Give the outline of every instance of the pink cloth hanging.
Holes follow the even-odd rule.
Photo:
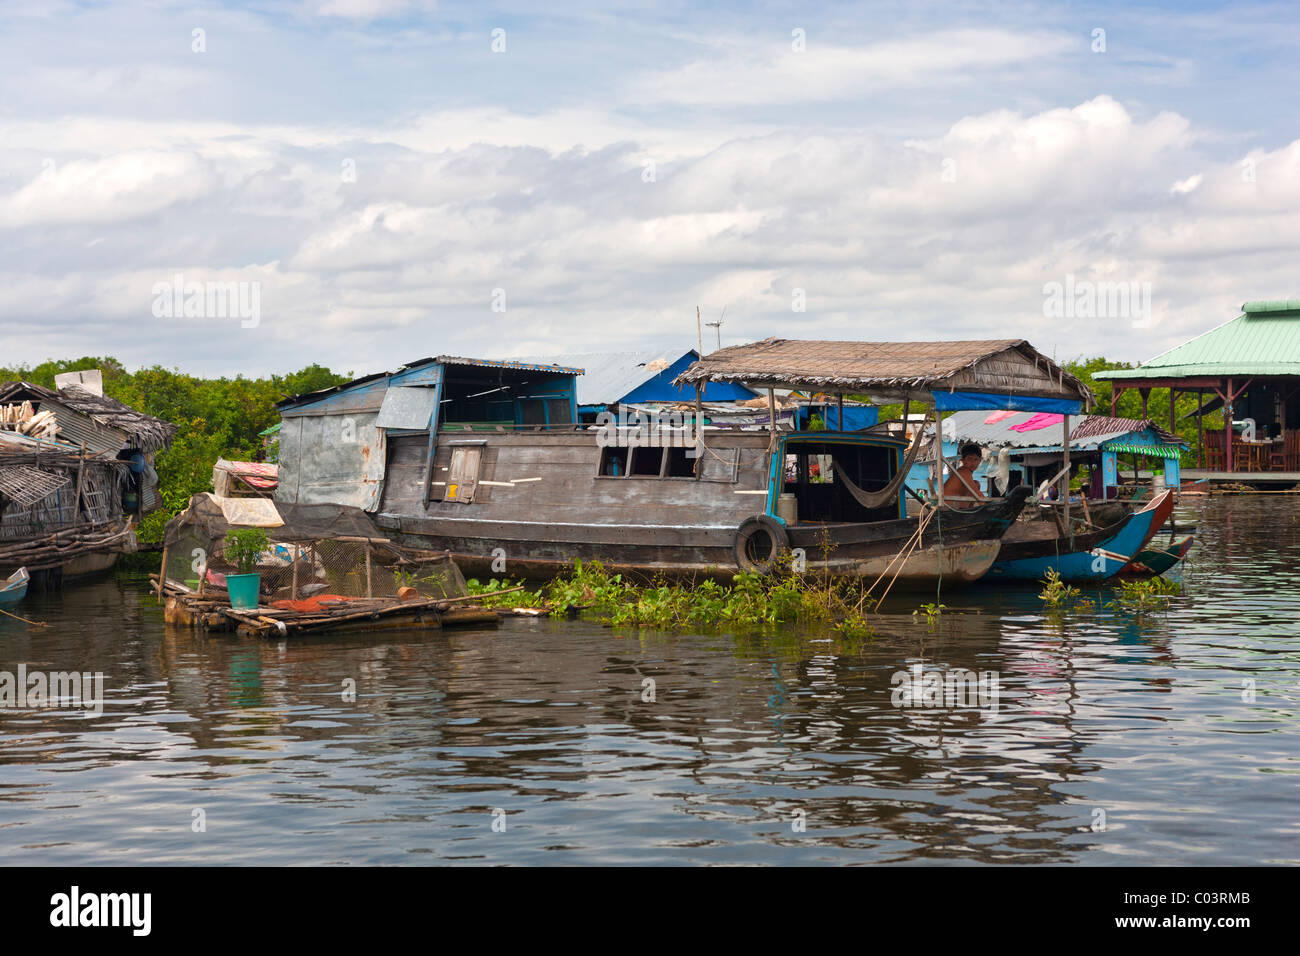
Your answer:
[[[984,420],[984,424],[993,424],[1020,413],[1013,411],[1007,411],[997,411],[992,413]]]
[[[1045,413],[1038,413],[1021,424],[1010,426],[1010,430],[1022,433],[1037,430],[1062,423],[1064,419],[1063,414]]]

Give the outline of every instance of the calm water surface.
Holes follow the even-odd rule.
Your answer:
[[[819,634],[786,632],[762,637],[613,631],[594,624],[512,620],[495,629],[323,637],[279,643],[197,635],[164,626],[160,610],[141,584],[110,579],[25,601],[17,611],[52,625],[40,630],[0,620],[0,669],[90,670],[105,673],[104,712],[0,710],[0,851],[8,864],[704,863],[708,864],[931,863],[1255,864],[1300,862],[1298,711],[1300,707],[1300,499],[1281,497],[1188,499],[1177,518],[1199,524],[1199,537],[1168,613],[1109,612],[1045,619],[1034,588],[982,588],[944,594],[948,611],[932,627],[909,613],[924,597],[891,598],[874,641],[848,648]],[[913,666],[997,672],[998,709],[894,707],[891,676]],[[354,703],[340,693],[349,678],[357,683]]]

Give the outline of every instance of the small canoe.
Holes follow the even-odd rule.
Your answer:
[[[1176,540],[1165,548],[1148,546],[1137,553],[1131,562],[1122,569],[1120,574],[1127,577],[1153,577],[1163,574],[1184,558],[1190,549],[1195,535],[1189,534]]]
[[[1151,539],[1173,512],[1173,492],[1166,491],[1110,527],[1087,533],[1076,533],[1072,542],[1068,536],[1048,532],[1048,536],[1017,540],[1015,528],[1003,537],[1001,551],[987,579],[1043,580],[1048,571],[1055,571],[1063,581],[1099,581],[1113,576],[1126,566]]]
[[[0,584],[0,605],[14,604],[23,599],[26,595],[30,578],[25,567],[17,570]]]

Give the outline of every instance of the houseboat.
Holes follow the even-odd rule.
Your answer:
[[[675,382],[693,387],[701,397],[692,415],[649,415],[609,406],[589,425],[578,420],[574,367],[439,356],[282,402],[277,502],[350,504],[366,510],[397,544],[452,553],[468,572],[544,577],[588,559],[644,576],[721,574],[770,570],[787,552],[806,569],[919,583],[976,581],[997,558],[999,541],[1024,505],[1027,488],[986,502],[931,502],[909,515],[904,477],[919,452],[920,432],[911,444],[885,433],[781,430],[776,415],[743,427],[721,428],[702,414],[702,387],[706,381],[736,382],[767,393],[771,410],[776,387],[855,395],[894,396],[943,409],[977,402],[999,407],[1077,411],[1091,396],[1083,385],[1023,341],[916,343],[767,341],[720,350],[693,363]]]

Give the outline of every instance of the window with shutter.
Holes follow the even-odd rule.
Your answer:
[[[466,503],[472,502],[477,487],[483,448],[479,445],[470,447],[456,447],[452,449],[451,461],[448,473],[445,500]]]

